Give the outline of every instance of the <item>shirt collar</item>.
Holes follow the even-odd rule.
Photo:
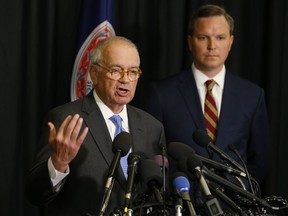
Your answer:
[[[115,115],[108,106],[104,104],[104,103],[99,97],[94,88],[93,92],[94,98],[97,104],[101,111],[101,112],[104,117],[105,121],[109,120],[110,117],[114,115]],[[124,124],[127,125],[128,125],[127,107],[126,104],[125,106],[124,104],[123,110],[118,114],[116,115],[120,115]]]
[[[194,62],[192,65],[192,72],[194,76],[196,83],[198,87],[203,86],[205,86],[205,82],[208,80],[213,79],[220,88],[223,89],[224,87],[224,82],[226,70],[225,65],[223,65],[223,67],[221,71],[215,76],[211,78],[207,76],[195,67]]]

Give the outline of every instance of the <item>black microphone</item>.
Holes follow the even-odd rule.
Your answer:
[[[135,176],[137,172],[137,166],[140,160],[142,160],[148,158],[145,153],[141,152],[131,152],[128,157],[128,172],[127,185],[125,194],[124,207],[124,213],[127,214],[130,208],[130,203],[132,196],[133,187],[135,183]]]
[[[262,206],[272,209],[272,207],[264,200],[259,198],[253,194],[248,191],[244,190],[238,186],[231,182],[219,176],[205,167],[203,167],[202,171],[204,175],[207,179],[212,181],[224,187],[226,189],[235,192],[235,193],[247,198],[248,200],[249,198],[252,202],[256,202]]]
[[[193,140],[198,144],[203,147],[207,147],[207,146],[219,155],[221,158],[237,168],[243,172],[245,172],[245,169],[238,163],[232,158],[222,150],[212,143],[211,140],[206,131],[200,130],[196,130],[193,134]]]
[[[187,206],[189,213],[189,215],[194,216],[196,216],[196,213],[194,207],[193,207],[189,192],[190,192],[190,184],[188,179],[187,179],[185,174],[181,172],[176,172],[174,175],[173,186],[177,193],[182,199],[182,200],[186,201]],[[176,212],[176,216],[181,216],[182,214],[182,210],[183,206],[182,205],[181,200],[176,204],[175,208]]]
[[[196,157],[202,161],[203,165],[205,165],[211,168],[213,168],[219,171],[225,172],[236,176],[242,177],[246,177],[246,173],[241,171],[237,169],[235,169],[229,166],[227,166],[223,164],[213,160],[207,158],[199,155],[195,154]]]
[[[234,145],[230,144],[228,146],[230,150],[234,152],[235,154],[239,159],[242,163],[244,167],[246,174],[247,172],[247,177],[251,191],[255,196],[254,186],[253,188],[249,172],[248,171],[246,164],[243,160],[239,153]]]
[[[221,163],[214,161],[202,156],[195,154],[195,151],[189,146],[183,143],[177,142],[171,142],[168,146],[168,155],[172,157],[173,159],[178,160],[182,157],[184,156],[188,157],[193,154],[201,160],[204,165],[217,169],[218,171],[227,172],[227,173],[241,177],[246,177],[246,174],[243,172],[233,168],[229,166],[227,166]]]
[[[195,154],[195,151],[191,147],[186,144],[179,142],[172,142],[168,144],[168,151],[167,151],[169,156],[173,158],[173,159],[177,161],[182,157],[189,157],[189,155]]]
[[[168,160],[165,156],[161,155],[154,155],[153,157],[152,155],[152,159],[157,163],[155,164],[159,164],[157,165],[162,169],[164,168],[167,173],[169,167],[169,163]]]
[[[239,216],[247,216],[247,215],[241,207],[239,206],[225,194],[224,193],[220,187],[219,189],[219,186],[214,184],[210,182],[209,183],[209,187],[214,194],[224,202],[228,205],[236,212],[238,212]]]
[[[163,194],[162,196],[164,200],[163,201],[165,205],[166,201],[166,174],[168,170],[169,166],[169,164],[168,160],[164,154],[160,155],[154,155],[152,158],[161,169],[162,171],[162,178],[163,190]]]
[[[186,157],[180,157],[180,158],[177,163],[177,169],[184,173],[188,176],[189,180],[193,181],[193,182],[197,180],[195,175],[188,170],[187,162],[188,158]],[[203,207],[203,202],[200,187],[194,187],[194,195],[195,199],[194,203],[196,207],[196,209],[199,209],[202,205]]]
[[[116,170],[118,168],[120,159],[128,153],[132,145],[132,139],[130,134],[126,132],[120,132],[114,139],[112,145],[112,151],[114,154],[114,156],[111,164],[110,164],[107,178],[105,186],[104,196],[103,197],[99,215],[104,215],[109,201],[113,186],[114,185]]]
[[[163,204],[163,198],[160,191],[159,190],[162,186],[162,173],[160,168],[153,159],[145,159],[145,160],[141,160],[138,165],[139,172],[138,173],[138,177],[142,190],[147,196],[151,196],[151,192],[153,192],[155,198],[158,203]]]
[[[188,170],[193,173],[195,173],[196,176],[199,181],[201,187],[203,191],[207,198],[207,201],[205,202],[205,206],[211,216],[215,216],[222,215],[223,213],[222,209],[220,206],[218,201],[211,193],[207,183],[203,175],[202,174],[202,168],[203,166],[201,161],[194,155],[190,155],[188,158],[187,162],[188,166]]]

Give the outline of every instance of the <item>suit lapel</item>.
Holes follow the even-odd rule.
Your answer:
[[[142,152],[146,152],[145,149],[145,137],[146,131],[145,127],[141,126],[143,125],[141,122],[141,116],[131,108],[132,107],[128,105],[127,107],[129,123],[130,133],[132,137],[133,144],[132,148],[133,152],[142,151]],[[137,145],[134,144],[137,143]]]
[[[191,70],[187,70],[179,79],[179,90],[183,96],[185,102],[192,117],[192,119],[195,125],[195,128],[200,129],[206,129],[203,114],[199,97],[197,88],[196,83]]]
[[[91,135],[95,141],[95,145],[96,144],[103,155],[106,162],[108,165],[110,162],[112,156],[113,158],[112,147],[112,141],[108,130],[105,121],[101,112],[95,101],[92,91],[91,92],[84,100],[82,110],[88,114],[87,119],[86,117],[85,121],[90,131]]]
[[[106,124],[102,114],[94,99],[93,94],[90,93],[84,100],[82,110],[88,114],[87,118],[85,119],[85,123],[86,123],[95,142],[99,150],[102,154],[105,161],[107,165],[107,173],[114,156],[114,154],[112,151],[112,141]],[[119,169],[117,170],[116,179],[122,187],[124,190],[126,187],[126,180],[121,169],[120,165],[119,164]]]
[[[235,124],[235,120],[234,116],[240,106],[239,103],[239,99],[237,95],[237,84],[235,83],[232,75],[226,72],[225,79],[224,89],[223,92],[221,110],[218,127],[217,138],[216,145],[222,148],[227,147],[225,146],[220,146],[224,143],[226,134],[228,133],[224,129],[228,129],[232,126],[231,125]]]

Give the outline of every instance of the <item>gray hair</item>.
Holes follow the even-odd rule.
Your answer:
[[[99,42],[96,46],[92,52],[91,60],[90,62],[94,64],[102,61],[102,54],[103,48],[110,44],[112,42],[117,41],[121,41],[125,42],[132,47],[133,47],[137,50],[138,54],[139,65],[140,63],[140,58],[138,50],[136,45],[130,40],[124,37],[118,36],[111,36]]]

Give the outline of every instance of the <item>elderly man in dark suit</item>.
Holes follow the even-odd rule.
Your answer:
[[[139,54],[135,45],[127,39],[122,37],[110,37],[97,44],[91,60],[90,75],[95,89],[83,98],[55,108],[48,113],[40,142],[43,147],[37,156],[36,161],[27,178],[27,193],[30,201],[35,204],[43,206],[45,215],[62,216],[78,216],[86,213],[93,214],[99,214],[102,199],[104,195],[104,191],[108,170],[114,155],[112,151],[112,144],[116,128],[110,117],[118,114],[121,118],[122,128],[131,134],[132,142],[131,152],[143,152],[149,157],[160,153],[160,146],[165,146],[165,136],[162,124],[149,114],[128,104],[133,99],[138,79],[141,75]],[[114,208],[123,205],[126,186],[126,181],[123,171],[119,166],[118,173],[106,212],[105,216],[112,212]]]

